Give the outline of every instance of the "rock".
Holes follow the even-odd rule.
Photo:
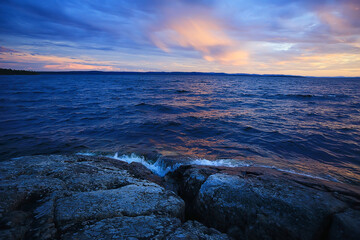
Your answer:
[[[182,166],[179,170],[174,172],[169,175],[165,176],[165,184],[167,188],[172,190],[178,193],[185,200],[186,204],[186,210],[185,215],[186,213],[187,218],[193,219],[197,219],[196,213],[197,213],[196,209],[196,205],[194,201],[196,200],[196,196],[200,189],[202,184],[205,182],[209,175],[216,173],[216,171],[209,168],[197,168],[189,166]]]
[[[153,173],[143,165],[139,163],[135,162],[133,162],[129,164],[125,162],[114,159],[103,157],[76,156],[81,161],[87,162],[87,161],[91,160],[91,165],[96,165],[100,167],[102,169],[105,167],[109,169],[116,169],[116,171],[123,170],[124,170],[137,179],[147,180],[155,183],[159,185],[163,184],[161,177],[160,177]]]
[[[153,215],[130,217],[125,216],[106,219],[92,223],[91,221],[82,223],[82,226],[74,232],[69,232],[63,235],[62,234],[62,239],[140,239],[157,239],[180,240],[230,240],[227,236],[214,229],[206,227],[200,223],[195,221],[188,221],[182,225],[180,220],[177,218],[165,217],[161,217]]]
[[[181,226],[181,221],[184,216],[184,201],[172,192],[153,182],[163,183],[161,179],[153,174],[142,165],[130,164],[109,158],[95,157],[49,155],[51,156],[39,156],[23,157],[3,162],[0,166],[0,239],[53,239],[62,238],[89,239],[88,236],[107,239],[107,236],[131,236],[136,230],[139,234],[135,236],[146,238],[151,237],[164,236]]]
[[[56,223],[59,225],[64,225],[70,223],[68,222],[75,224],[86,220],[111,218],[121,216],[134,216],[149,215],[153,214],[181,218],[183,217],[184,207],[184,202],[172,192],[164,190],[164,189],[156,184],[148,182],[138,182],[140,183],[128,185],[117,189],[75,193],[68,197],[58,199],[56,203],[55,213]]]
[[[130,164],[109,158],[99,157],[50,155],[26,157],[1,162],[0,168],[0,239],[173,239],[265,239],[357,239],[359,235],[360,215],[360,187],[317,179],[267,168],[247,167],[232,168],[220,167],[182,166],[162,179],[137,163]]]
[[[227,233],[235,239],[326,239],[329,234],[330,225],[338,218],[342,223],[345,236],[357,236],[357,230],[352,224],[344,224],[348,221],[358,222],[360,216],[355,214],[340,218],[337,214],[349,209],[359,208],[360,192],[357,187],[339,183],[334,183],[299,175],[285,173],[272,169],[249,167],[236,168],[216,167],[182,166],[169,176],[170,182],[178,182],[178,186],[174,188],[186,202],[187,212],[192,212],[191,217],[198,220],[206,225]],[[333,239],[342,239],[332,232]],[[338,232],[334,226],[333,231]],[[349,226],[347,230],[344,226]]]
[[[54,219],[55,201],[56,194],[53,194],[48,197],[43,199],[38,203],[38,207],[35,208],[33,212],[32,224],[27,234],[29,236],[35,239],[52,239],[56,238],[57,234],[57,230]]]
[[[26,220],[29,218],[28,213],[21,211],[14,211],[10,214],[7,214],[1,218],[0,225],[1,227],[2,225],[2,229],[0,232],[0,239],[20,239],[24,238],[27,231],[28,231],[30,223],[30,221]]]
[[[345,211],[334,215],[331,226],[329,234],[329,239],[332,240],[339,239],[343,239],[352,240],[359,239],[360,233],[360,211],[349,209]]]
[[[224,231],[234,227],[243,228],[244,234],[246,238],[263,239],[293,239],[297,238],[304,239],[310,239],[319,238],[323,235],[322,229],[328,216],[343,209],[347,206],[340,201],[331,197],[326,193],[303,188],[297,188],[287,184],[280,184],[275,182],[267,183],[246,180],[239,177],[223,174],[214,174],[209,177],[200,189],[196,205],[200,212],[206,213],[206,217],[202,220],[208,224]]]
[[[177,228],[181,226],[181,221],[177,218],[162,217],[151,215],[149,216],[145,216],[129,217],[125,216],[105,219],[92,223],[86,222],[79,230],[62,235],[62,239],[98,239],[96,240],[107,239],[164,239],[168,235],[176,230]]]
[[[167,239],[172,240],[229,240],[229,237],[225,234],[220,233],[220,232],[213,228],[208,228],[196,221],[187,221],[173,233],[168,236]]]

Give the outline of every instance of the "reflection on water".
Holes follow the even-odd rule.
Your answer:
[[[243,76],[206,76],[154,75],[140,75],[46,75],[24,76],[0,76],[0,152],[3,159],[22,155],[95,151],[129,153],[133,152],[154,158],[159,157],[185,160],[201,158],[213,161],[217,159],[229,159],[313,173],[327,178],[333,178],[359,184],[360,178],[360,79],[324,78],[253,77]]]

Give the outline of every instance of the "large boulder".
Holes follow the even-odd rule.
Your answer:
[[[359,222],[360,216],[357,210],[360,206],[360,191],[358,187],[345,184],[329,182],[321,179],[312,178],[305,176],[278,171],[273,169],[250,167],[235,168],[190,166],[183,166],[167,177],[169,183],[173,183],[170,187],[176,191],[186,202],[187,213],[191,212],[191,217],[198,220],[206,225],[227,233],[236,239],[333,239],[354,238],[358,237],[358,230],[355,223]]]
[[[346,211],[338,213],[333,216],[329,234],[329,238],[330,240],[341,239],[354,240],[359,239],[360,233],[360,212],[359,210],[347,209]]]

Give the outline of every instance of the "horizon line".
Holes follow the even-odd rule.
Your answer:
[[[84,70],[70,70],[52,71],[32,70],[16,69],[12,69],[0,68],[0,75],[5,75],[7,74],[2,74],[1,70],[12,72],[29,72],[41,74],[120,74],[142,74],[157,75],[155,74],[164,75],[201,75],[236,76],[253,76],[276,77],[300,77],[304,78],[308,77],[313,78],[360,78],[360,76],[310,76],[302,75],[280,74],[268,74],[246,73],[237,73],[215,72],[208,72],[186,71],[113,71],[91,70],[88,71]],[[15,75],[17,74],[12,74]]]

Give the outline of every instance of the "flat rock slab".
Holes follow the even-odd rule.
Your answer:
[[[77,223],[85,220],[110,218],[120,216],[135,216],[155,214],[179,218],[183,217],[185,205],[182,199],[181,199],[172,192],[164,190],[163,188],[156,184],[148,182],[141,182],[125,186],[117,189],[93,191],[87,192],[75,193],[68,197],[58,199],[56,202],[55,217],[57,224],[62,225],[70,222],[73,223]]]

